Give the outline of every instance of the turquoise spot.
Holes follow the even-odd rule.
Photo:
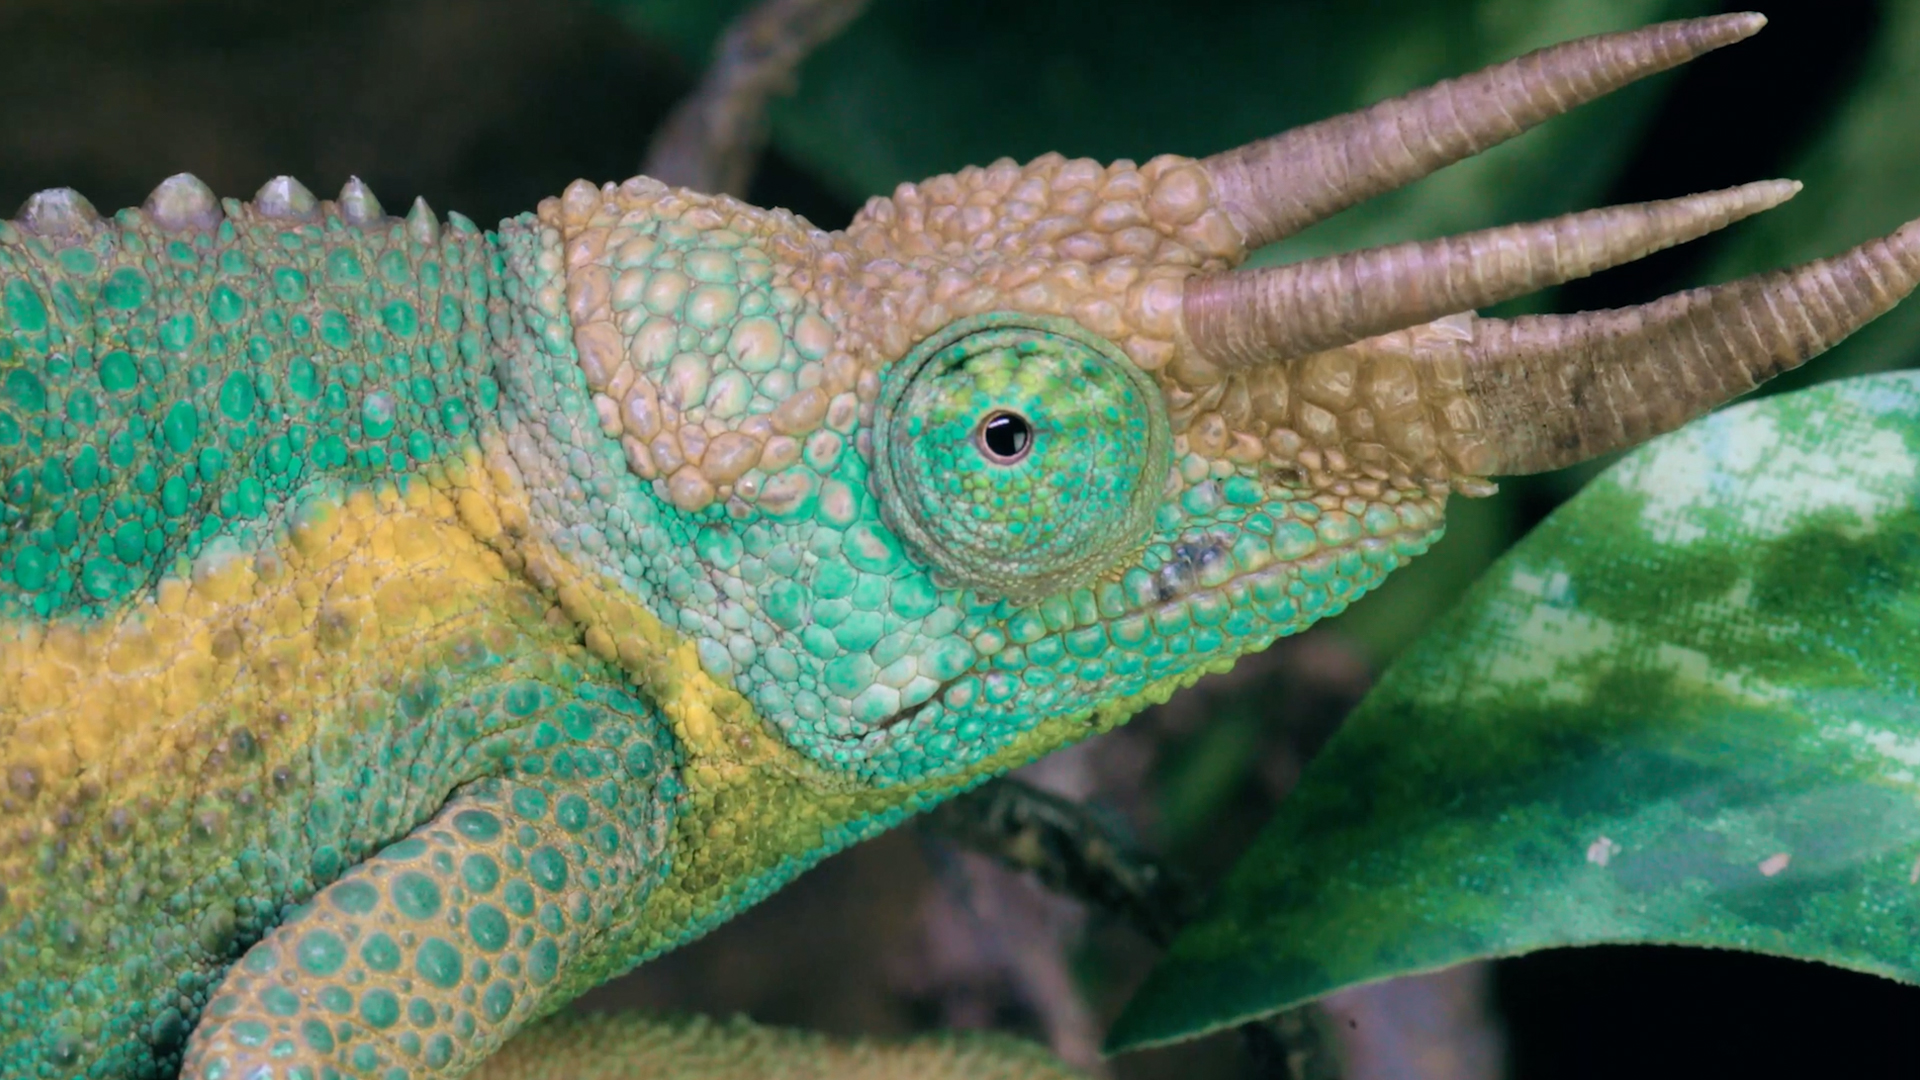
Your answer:
[[[397,1022],[400,1012],[397,997],[390,991],[379,988],[366,991],[361,995],[359,1012],[362,1019],[373,1028],[383,1030]]]
[[[350,915],[362,915],[372,911],[378,902],[378,890],[371,884],[362,880],[354,880],[338,883],[329,890],[329,899],[336,908]]]
[[[382,391],[370,394],[363,400],[361,413],[363,431],[368,437],[377,439],[384,438],[392,432],[395,420],[395,403],[391,394]]]
[[[348,349],[352,343],[352,335],[345,316],[337,310],[328,310],[321,316],[320,334],[322,341],[333,348],[340,350]]]
[[[440,910],[441,894],[437,884],[427,875],[418,871],[408,871],[396,876],[388,889],[396,907],[402,914],[414,919],[430,918]]]
[[[885,632],[885,624],[879,615],[871,612],[855,612],[844,622],[833,630],[834,639],[840,648],[855,652],[866,652],[876,645]]]
[[[408,861],[418,858],[427,853],[428,845],[426,841],[418,837],[408,837],[393,843],[381,852],[380,857],[392,861]]]
[[[276,1016],[287,1017],[297,1015],[300,1010],[300,1001],[296,995],[284,987],[275,985],[267,987],[261,994],[261,1002],[269,1013]]]
[[[135,309],[146,303],[150,293],[149,283],[141,272],[130,267],[116,270],[102,286],[101,298],[108,306],[123,311]]]
[[[166,480],[160,492],[162,509],[171,517],[180,517],[186,513],[190,494],[185,478],[174,474]]]
[[[625,756],[626,771],[635,778],[650,778],[657,767],[657,762],[654,748],[646,741],[639,741],[629,747]]]
[[[410,267],[404,254],[397,249],[388,251],[377,261],[381,274],[390,282],[397,285],[407,284],[412,276]]]
[[[535,900],[532,888],[526,881],[516,878],[507,882],[502,893],[502,900],[509,911],[522,918],[530,916],[534,911]]]
[[[317,369],[309,359],[303,356],[296,356],[289,362],[288,375],[288,388],[301,399],[311,400],[319,393],[319,383]]]
[[[124,350],[113,350],[100,359],[99,381],[103,389],[111,393],[118,393],[134,389],[138,382],[138,370],[130,353]]]
[[[468,888],[477,893],[483,894],[491,892],[498,884],[500,873],[498,865],[493,858],[483,853],[477,853],[467,856],[462,865],[462,877]]]
[[[550,982],[556,976],[559,964],[559,954],[556,942],[549,938],[542,937],[534,942],[528,951],[528,976],[535,984],[544,984]]]
[[[890,582],[889,598],[894,613],[905,619],[919,619],[931,614],[938,606],[938,595],[930,580],[920,575]]]
[[[346,957],[346,948],[340,938],[328,930],[313,930],[302,936],[296,946],[296,959],[302,969],[314,975],[331,975],[339,969]]]
[[[36,333],[47,329],[48,313],[44,303],[37,293],[22,279],[16,278],[6,284],[3,300],[6,313],[14,328],[25,332]]]
[[[548,806],[544,794],[537,789],[522,787],[514,791],[512,798],[513,810],[518,817],[529,820],[536,820],[545,816]]]
[[[423,941],[416,954],[415,966],[418,973],[430,983],[443,988],[450,988],[458,984],[461,975],[462,958],[458,949],[443,939],[436,937]]]
[[[548,891],[557,891],[565,887],[568,874],[568,866],[565,857],[552,846],[542,846],[534,851],[528,858],[528,870],[535,884]]]
[[[324,1056],[329,1055],[333,1052],[335,1044],[331,1031],[325,1022],[315,1019],[311,1019],[302,1023],[301,1028],[302,1038],[315,1053]]]
[[[272,277],[275,296],[285,303],[297,303],[305,299],[308,286],[306,277],[300,271],[288,268],[283,268],[275,270]]]
[[[192,404],[187,401],[179,401],[170,409],[162,425],[162,434],[167,446],[176,453],[184,453],[193,448],[198,436],[198,417]]]
[[[408,1004],[408,1018],[416,1027],[429,1028],[436,1024],[436,1011],[432,1002],[422,997],[413,997]]]
[[[353,1002],[353,995],[341,986],[330,984],[322,987],[316,995],[316,1002],[322,1007],[335,1014],[345,1014],[351,1010]]]
[[[44,587],[51,564],[51,558],[38,547],[28,546],[22,548],[15,556],[13,574],[15,582],[23,589],[29,591],[36,591]]]
[[[503,982],[496,982],[488,988],[482,999],[481,1006],[483,1014],[489,1021],[497,1024],[503,1021],[511,1012],[514,1002],[514,993],[510,985]]]
[[[418,329],[418,317],[413,307],[404,302],[395,302],[383,308],[381,314],[383,322],[389,331],[400,337],[411,337]]]
[[[224,381],[218,400],[221,412],[229,419],[238,422],[248,420],[254,407],[255,395],[252,379],[244,373],[234,373]]]
[[[117,595],[122,587],[123,575],[120,567],[104,559],[90,559],[83,565],[81,574],[83,586],[89,595],[98,600],[107,600]]]
[[[489,904],[479,904],[472,908],[467,917],[467,932],[478,947],[487,952],[497,952],[506,945],[510,927],[505,915],[497,908]]]
[[[243,1046],[258,1046],[263,1044],[270,1035],[270,1029],[262,1022],[251,1020],[243,1020],[233,1023],[229,1029],[235,1041]]]
[[[43,411],[47,404],[47,393],[44,385],[34,372],[23,368],[16,368],[7,374],[4,387],[7,400],[30,413]]]
[[[376,930],[363,941],[360,951],[362,961],[371,969],[382,972],[395,970],[401,962],[401,953],[398,946],[388,934]]]
[[[356,254],[350,248],[335,248],[329,255],[327,261],[327,272],[330,279],[338,283],[347,284],[357,284],[365,279],[365,271]]]
[[[570,794],[559,799],[556,807],[555,820],[567,833],[577,832],[589,823],[591,815],[590,807],[585,799],[577,795]]]
[[[768,617],[777,625],[790,630],[798,628],[803,621],[807,602],[807,592],[797,583],[783,579],[773,584],[767,592],[764,609]]]
[[[209,310],[216,322],[224,326],[229,325],[241,318],[245,311],[245,300],[229,286],[221,285],[213,289],[209,302]]]
[[[433,1036],[426,1042],[425,1059],[428,1067],[437,1070],[444,1069],[451,1061],[454,1050],[454,1045],[450,1036],[441,1033]]]
[[[898,566],[902,559],[902,552],[890,533],[875,523],[863,522],[848,530],[843,541],[842,550],[849,563],[857,569],[874,574],[889,574]]]
[[[503,704],[507,712],[515,718],[525,718],[530,716],[545,704],[545,694],[537,684],[526,682],[519,682],[509,687],[503,698]],[[528,791],[523,787],[520,791]]]
[[[858,693],[870,684],[876,669],[871,659],[863,653],[853,653],[829,662],[822,671],[823,681],[828,689],[841,696],[850,697]]]
[[[470,414],[464,402],[454,398],[447,398],[442,401],[439,407],[441,424],[449,434],[457,438],[463,435],[470,429],[471,421]]]
[[[836,599],[849,596],[859,582],[859,576],[846,564],[838,560],[823,559],[816,572],[812,584],[813,595],[823,599]]]
[[[195,319],[190,315],[183,314],[170,319],[160,327],[159,338],[161,345],[169,351],[178,352],[186,350],[194,341],[197,335],[197,327]]]

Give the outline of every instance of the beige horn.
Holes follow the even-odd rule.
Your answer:
[[[1871,241],[1840,255],[1793,268],[1672,295],[1637,307],[1566,315],[1474,320],[1466,377],[1466,393],[1479,404],[1493,448],[1487,474],[1520,474],[1562,467],[1664,433],[1824,351],[1898,303],[1920,283],[1920,219],[1884,238]]]
[[[1604,208],[1543,221],[1318,258],[1290,265],[1198,275],[1187,280],[1183,298],[1185,330],[1198,353],[1220,366],[1247,366],[1306,355],[1499,302],[1588,275],[1704,235],[1790,199],[1801,187],[1796,181],[1775,180],[1670,200]]]
[[[1621,87],[1757,33],[1767,20],[1755,12],[1661,23],[1633,31],[1593,36],[1557,45],[1346,114],[1310,124],[1204,159],[1219,203],[1252,248],[1281,239],[1340,210],[1410,182],[1513,137],[1542,122]]]

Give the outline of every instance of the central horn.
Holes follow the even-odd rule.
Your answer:
[[[1280,266],[1195,276],[1186,281],[1183,304],[1188,337],[1201,355],[1222,366],[1245,366],[1301,356],[1494,304],[1603,270],[1701,236],[1786,201],[1801,189],[1797,182],[1776,180],[1682,198],[1607,208],[1534,223],[1485,230],[1432,241],[1394,245]]]

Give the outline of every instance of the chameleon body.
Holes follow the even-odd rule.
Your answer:
[[[170,230],[136,210],[54,241],[11,226],[0,238],[7,341],[0,439],[7,481],[0,595],[0,722],[7,781],[0,1038],[6,1076],[170,1076],[224,976],[238,1009],[212,1013],[240,1052],[315,1054],[348,1074],[437,1076],[480,1058],[517,1024],[727,917],[819,858],[968,782],[1119,719],[1238,654],[1338,609],[1438,534],[1439,495],[1355,477],[1372,494],[1310,494],[1168,434],[1092,439],[1074,491],[1021,487],[1039,521],[1097,493],[1084,482],[1107,465],[1169,477],[1143,497],[1118,568],[1023,602],[972,595],[919,562],[880,512],[864,446],[897,324],[936,329],[970,315],[1007,340],[1002,371],[941,401],[950,415],[990,396],[1057,424],[1035,438],[1162,408],[1123,350],[1063,321],[1075,307],[1116,333],[1151,313],[1152,281],[1115,254],[1101,272],[1031,273],[1005,258],[1001,281],[954,296],[895,251],[866,256],[791,216],[639,182],[574,189],[492,233],[423,216],[353,223],[351,198],[280,217],[230,200],[214,226]],[[1102,189],[1132,190],[1119,242],[1204,264],[1230,236],[1222,219],[1154,222],[1150,201],[1199,196],[1191,163],[1102,166],[1053,158],[969,173],[870,207],[864,216],[957,212],[980,192],[1107,209]],[[317,981],[296,999],[271,994],[287,970]],[[887,227],[870,223],[853,234],[880,248]],[[1112,243],[1084,223],[1073,244]]]
[[[587,988],[717,924],[824,856],[976,782],[1111,725],[1236,658],[1338,611],[1438,538],[1448,492],[1483,493],[1494,467],[1541,467],[1676,424],[1712,401],[1669,394],[1649,422],[1601,361],[1632,334],[1699,305],[1685,335],[1635,348],[1629,362],[1704,371],[1732,314],[1797,305],[1803,277],[1829,290],[1806,321],[1740,324],[1736,345],[1766,362],[1714,381],[1722,397],[1822,348],[1911,289],[1920,245],[1914,228],[1792,277],[1683,295],[1575,356],[1563,377],[1536,376],[1541,338],[1578,342],[1583,323],[1505,323],[1452,312],[1681,240],[1791,194],[1774,187],[1622,213],[1659,236],[1589,259],[1601,226],[1547,222],[1544,243],[1489,245],[1507,266],[1548,259],[1507,285],[1477,271],[1402,304],[1316,322],[1311,354],[1247,365],[1248,339],[1212,305],[1188,336],[1195,294],[1276,233],[1245,194],[1314,156],[1005,161],[900,187],[841,230],[645,179],[574,186],[490,232],[426,209],[390,218],[357,180],[328,202],[281,177],[241,204],[181,175],[108,220],[66,189],[36,195],[0,238],[0,1077],[111,1080],[452,1080]],[[1733,16],[1619,36],[1600,64],[1580,44],[1494,73],[1511,101],[1570,103],[1758,28]],[[572,1076],[677,1044],[714,1054],[711,1032],[547,1027],[485,1075],[542,1076],[564,1044]],[[1565,392],[1603,420],[1566,424],[1534,404]],[[1489,130],[1505,138],[1523,110],[1494,96]],[[1555,63],[1611,71],[1572,94]],[[1389,253],[1398,282],[1434,255]],[[1299,207],[1338,209],[1311,175]]]

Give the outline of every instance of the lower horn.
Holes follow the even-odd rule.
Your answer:
[[[1492,446],[1491,474],[1521,474],[1555,469],[1631,445],[1672,429],[1828,349],[1899,302],[1920,283],[1920,219],[1840,255],[1794,268],[1671,295],[1638,307],[1568,315],[1475,320],[1465,390],[1479,403]]]

